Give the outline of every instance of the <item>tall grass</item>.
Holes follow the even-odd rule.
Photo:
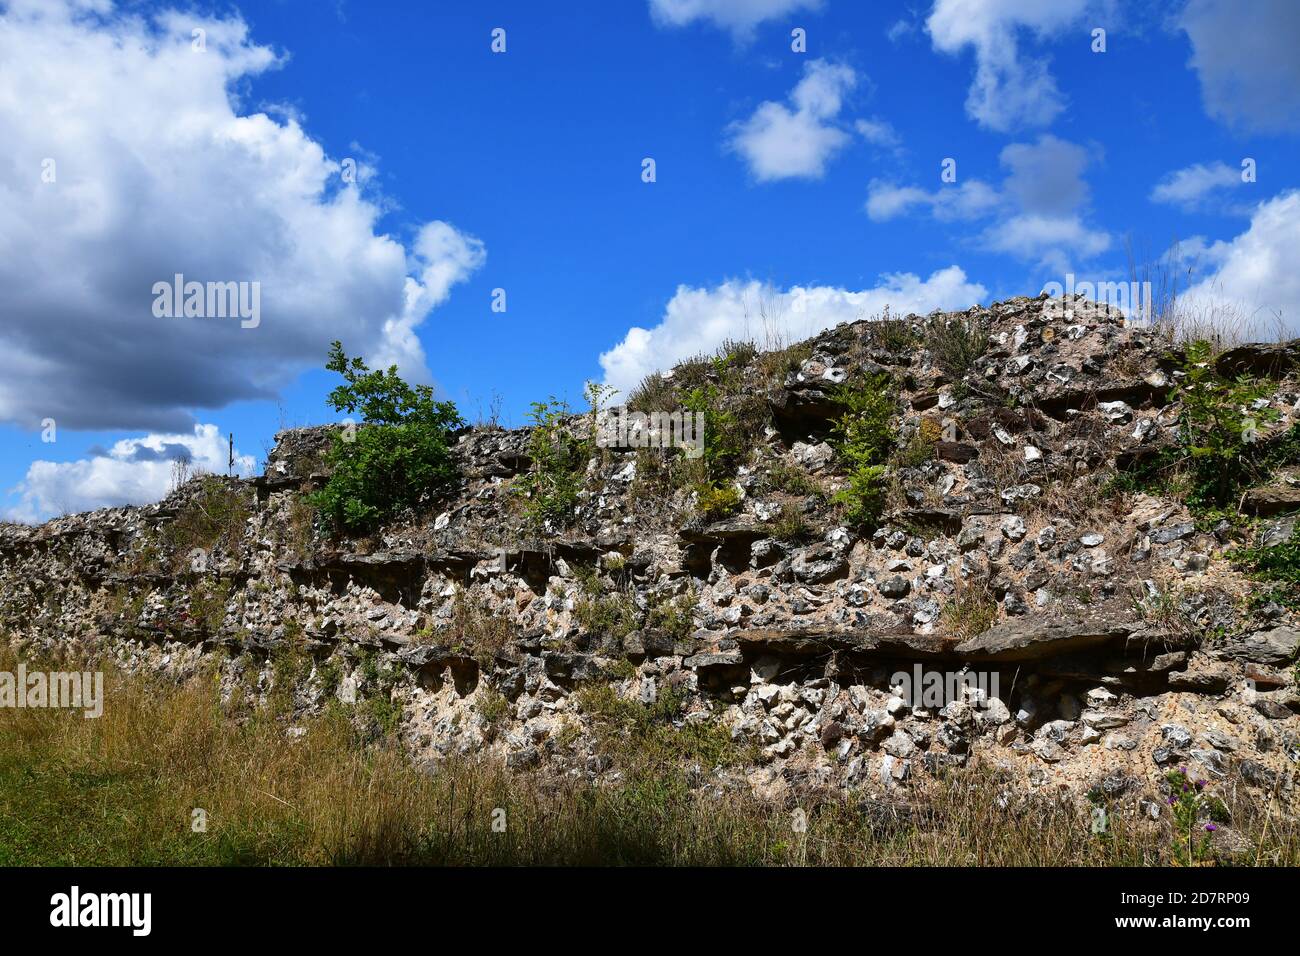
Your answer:
[[[0,865],[443,864],[490,865],[583,864],[744,865],[1148,865],[1168,859],[1169,829],[1136,813],[1116,813],[1108,836],[1092,835],[1087,808],[1054,797],[1031,800],[1007,780],[977,771],[928,780],[895,803],[835,790],[778,803],[759,800],[745,787],[728,787],[706,767],[711,750],[694,737],[693,760],[626,759],[620,782],[601,786],[573,776],[510,773],[490,760],[450,760],[430,769],[415,765],[394,741],[364,744],[341,708],[292,726],[260,710],[222,711],[211,675],[180,685],[109,671],[103,717],[87,721],[78,711],[0,710]],[[1244,862],[1295,864],[1300,858],[1296,827],[1268,808],[1240,806],[1234,824],[1262,847]],[[652,724],[654,716],[627,715],[625,703],[610,711],[611,734],[627,738],[613,755],[622,761],[636,744],[635,728]],[[194,808],[207,810],[206,833],[191,830]],[[671,748],[671,734],[659,727],[646,743]],[[14,656],[0,648],[0,665],[12,671]],[[797,826],[797,808],[807,817],[806,830]]]
[[[1172,347],[1202,340],[1211,343],[1216,354],[1242,344],[1287,341],[1291,335],[1286,316],[1279,310],[1262,308],[1251,311],[1222,295],[1215,285],[1207,296],[1192,298],[1186,293],[1200,281],[1198,271],[1202,265],[1194,255],[1184,253],[1183,247],[1176,241],[1162,254],[1154,256],[1144,246],[1140,247],[1130,238],[1126,242],[1130,281],[1147,285],[1150,291],[1150,320],[1160,337]]]

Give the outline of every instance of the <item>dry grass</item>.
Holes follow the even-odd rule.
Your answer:
[[[1217,289],[1211,288],[1208,297],[1192,300],[1185,293],[1201,280],[1197,273],[1202,265],[1194,257],[1185,255],[1180,244],[1176,242],[1164,253],[1154,257],[1139,251],[1131,241],[1126,243],[1129,262],[1130,282],[1150,283],[1150,323],[1160,340],[1173,348],[1195,341],[1209,341],[1217,353],[1245,343],[1282,342],[1291,338],[1285,314],[1278,310],[1264,308],[1249,312],[1240,304],[1222,297]]]
[[[194,480],[199,482],[171,520],[162,526],[160,535],[170,553],[172,571],[178,571],[190,565],[193,551],[209,552],[218,547],[237,555],[243,547],[246,531],[246,524],[252,509],[251,492],[239,482],[212,475],[206,475]]]
[[[985,580],[972,580],[964,581],[958,576],[955,582],[955,591],[942,609],[941,619],[948,636],[957,642],[979,635],[995,624],[998,618],[998,602]]]
[[[712,779],[698,762],[714,749],[710,739],[697,739],[689,761],[659,749],[655,760],[630,760],[621,782],[600,787],[579,777],[508,773],[494,760],[447,761],[433,773],[415,766],[391,740],[364,744],[342,706],[296,725],[306,733],[290,737],[287,723],[261,708],[237,719],[217,706],[213,676],[204,674],[184,686],[108,672],[104,716],[86,721],[78,711],[0,710],[0,864],[421,864],[958,865],[1141,865],[1168,862],[1171,837],[1167,822],[1151,822],[1135,810],[1115,810],[1108,835],[1092,835],[1088,807],[1054,796],[1026,797],[1023,782],[979,770],[920,780],[901,799],[885,802],[860,793],[810,793],[781,805],[756,799],[743,786],[716,796],[691,784]],[[1270,806],[1231,792],[1223,795],[1233,812],[1233,827],[1258,847],[1238,863],[1295,864],[1300,858],[1296,824]],[[646,746],[676,748],[671,727],[625,703],[613,715],[591,714],[588,719],[607,719],[623,753],[635,754],[644,733]],[[207,810],[206,833],[190,829],[194,808]],[[806,833],[793,826],[796,808],[807,814]],[[0,650],[4,668],[13,667],[14,655]]]
[[[446,643],[459,652],[468,654],[487,665],[516,635],[516,625],[506,617],[496,613],[482,597],[472,594],[463,588],[458,588],[453,600],[452,621],[448,629],[438,631],[432,630],[418,634],[417,639],[422,642]]]

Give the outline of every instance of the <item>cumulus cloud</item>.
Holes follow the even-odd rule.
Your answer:
[[[762,103],[751,117],[730,127],[729,147],[745,159],[754,178],[761,182],[790,178],[821,178],[828,160],[849,141],[850,135],[834,123],[842,107],[843,96],[857,84],[857,76],[851,68],[818,59],[806,64],[803,77],[791,92],[790,106],[772,101]]]
[[[930,191],[914,186],[903,186],[876,179],[869,184],[866,212],[875,221],[888,221],[920,208],[942,222],[994,220],[978,237],[981,247],[1036,261],[1056,272],[1067,271],[1075,257],[1083,261],[1109,249],[1112,239],[1106,231],[1089,226],[1084,219],[1090,192],[1084,175],[1093,158],[1084,147],[1044,134],[1034,142],[1009,144],[1000,154],[1000,163],[1008,172],[998,188],[978,179],[961,180]]]
[[[1190,65],[1198,75],[1207,114],[1231,126],[1262,132],[1286,132],[1300,129],[1300,58],[1295,53],[1300,44],[1300,5],[1293,0],[1189,0],[1175,22],[1187,35],[1192,47]]]
[[[1153,189],[1150,197],[1152,201],[1180,206],[1188,211],[1201,207],[1211,195],[1243,185],[1241,170],[1218,161],[1210,164],[1197,164],[1174,171],[1162,179]]]
[[[705,21],[730,32],[737,40],[744,41],[752,38],[756,26],[763,21],[779,18],[797,11],[818,11],[822,6],[822,0],[650,0],[650,11],[654,20],[663,26],[680,27],[699,21]]]
[[[270,398],[304,368],[321,365],[328,341],[341,338],[350,351],[397,362],[413,379],[430,379],[415,331],[433,307],[483,262],[483,245],[445,222],[420,226],[410,249],[376,228],[386,202],[363,191],[369,163],[361,163],[355,182],[345,183],[343,158],[331,158],[295,119],[245,111],[237,95],[250,79],[283,63],[280,53],[254,42],[239,17],[213,18],[171,10],[144,13],[103,0],[0,2],[0,58],[6,73],[0,96],[0,316],[0,419],[30,428],[49,416],[63,429],[123,428],[184,433],[194,424],[191,409],[218,408],[236,400]],[[261,317],[256,328],[242,328],[238,319],[154,317],[154,286],[181,273],[187,281],[260,283]],[[203,50],[195,50],[195,29],[203,30]]]
[[[93,449],[87,458],[66,462],[36,460],[29,467],[24,479],[8,493],[17,501],[2,510],[7,521],[40,522],[56,515],[113,506],[145,504],[159,499],[168,493],[177,461],[184,459],[191,469],[225,474],[229,445],[215,424],[198,424],[190,434],[154,434],[118,441],[109,450]],[[235,473],[246,476],[253,472],[255,458],[236,452]]]
[[[1202,243],[1193,244],[1214,267],[1211,272],[1180,295],[1179,310],[1188,320],[1233,326],[1237,334],[1246,337],[1269,337],[1280,331],[1290,337],[1300,336],[1300,272],[1295,269],[1295,249],[1300,246],[1300,190],[1293,190],[1256,206],[1247,230],[1232,239],[1206,246]],[[1194,248],[1184,243],[1179,255],[1186,255]]]
[[[873,180],[869,185],[869,195],[866,207],[869,217],[877,221],[885,221],[903,215],[915,207],[925,208],[937,219],[944,222],[973,220],[985,217],[1001,205],[1002,199],[997,190],[981,180],[971,179],[930,192],[913,186],[898,186],[882,180]]]
[[[935,50],[955,55],[970,47],[975,53],[975,76],[966,101],[967,113],[981,125],[1002,132],[1021,127],[1048,125],[1065,107],[1064,99],[1048,69],[1047,60],[1024,55],[1018,46],[1018,34],[1025,28],[1043,39],[1077,23],[1088,9],[1105,5],[1107,0],[937,0],[925,24]]]
[[[619,389],[624,400],[645,376],[698,354],[711,352],[728,339],[752,339],[763,345],[778,341],[798,341],[841,323],[879,315],[888,305],[893,313],[927,313],[936,309],[963,309],[987,297],[985,286],[969,281],[963,270],[955,265],[934,272],[925,280],[911,273],[883,275],[879,285],[860,292],[829,286],[793,287],[785,291],[757,281],[730,280],[712,288],[678,287],[659,324],[651,329],[632,327],[619,344],[599,357],[606,383]]]
[[[980,237],[981,244],[994,251],[1005,252],[1026,260],[1037,260],[1039,264],[1055,274],[1061,275],[1074,270],[1074,262],[1094,258],[1111,247],[1111,238],[1108,233],[1088,227],[1079,216],[1048,216],[1036,214],[1023,214],[1012,217],[986,229]]]

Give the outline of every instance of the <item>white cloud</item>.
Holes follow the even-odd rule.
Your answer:
[[[745,159],[753,176],[760,182],[791,178],[820,178],[829,159],[849,141],[849,135],[833,123],[842,107],[843,95],[857,84],[856,73],[847,66],[831,64],[819,59],[806,64],[803,77],[789,96],[794,108],[772,101],[763,102],[748,120],[731,124],[728,146]]]
[[[1270,336],[1282,328],[1288,336],[1300,336],[1300,270],[1295,269],[1295,251],[1300,245],[1300,190],[1293,190],[1257,205],[1246,231],[1231,240],[1206,247],[1203,243],[1183,244],[1180,255],[1193,251],[1201,251],[1215,268],[1212,273],[1185,291],[1180,297],[1179,308],[1187,316],[1205,321],[1243,323],[1245,335]]]
[[[925,279],[911,274],[885,274],[877,287],[857,292],[828,286],[796,287],[783,291],[761,282],[729,280],[711,289],[679,286],[666,308],[661,322],[651,330],[633,326],[619,344],[599,357],[606,383],[619,389],[624,400],[646,375],[701,353],[711,352],[728,339],[754,339],[761,346],[776,341],[798,341],[838,324],[880,314],[887,305],[896,314],[927,313],[936,309],[963,309],[986,298],[986,287],[969,281],[963,270],[955,265],[935,272]]]
[[[1075,260],[1084,261],[1109,249],[1112,239],[1106,231],[1087,225],[1082,217],[1090,196],[1084,174],[1093,157],[1083,148],[1050,135],[1042,135],[1035,142],[1010,144],[1000,154],[1000,163],[1009,171],[997,189],[978,179],[960,180],[932,191],[875,180],[869,184],[866,212],[875,221],[886,221],[920,208],[941,222],[970,221],[990,218],[994,220],[978,237],[980,247],[1039,262],[1057,273],[1071,268]]]
[[[226,472],[228,450],[227,441],[215,424],[198,424],[190,434],[151,434],[144,437],[120,440],[104,453],[69,462],[33,461],[21,483],[9,492],[18,497],[18,502],[3,511],[7,520],[37,523],[56,515],[113,506],[146,504],[161,499],[170,489],[175,462],[184,457],[193,469],[222,474]],[[236,474],[250,475],[255,465],[254,457],[236,453]]]
[[[1047,216],[1035,214],[1016,215],[992,226],[981,233],[980,242],[983,247],[995,251],[1009,253],[1025,260],[1035,260],[1054,274],[1061,275],[1075,270],[1075,261],[1085,261],[1103,253],[1111,247],[1111,238],[1108,233],[1090,228],[1077,216]]]
[[[1207,114],[1231,126],[1268,133],[1300,130],[1300,57],[1295,53],[1300,46],[1300,5],[1293,0],[1189,0],[1178,18],[1177,25],[1186,32],[1192,47],[1191,67],[1198,73]]]
[[[1042,38],[1075,24],[1090,7],[1101,5],[1097,0],[937,0],[925,24],[935,49],[954,55],[971,46],[975,54],[975,76],[966,101],[967,113],[981,125],[1003,132],[1020,127],[1048,125],[1064,108],[1064,101],[1044,59],[1023,56],[1019,49],[1017,34],[1024,27]]]
[[[899,186],[880,180],[873,180],[869,185],[869,193],[866,208],[869,217],[876,221],[886,221],[904,214],[914,207],[924,207],[939,221],[963,221],[983,218],[998,208],[1003,200],[996,190],[981,180],[970,179],[929,192],[917,187]]]
[[[868,142],[879,147],[896,150],[900,146],[901,140],[896,130],[886,121],[876,118],[871,119],[860,119],[855,122],[854,126],[858,133]]]
[[[180,432],[193,426],[192,409],[218,408],[236,400],[270,398],[304,368],[322,366],[328,341],[339,337],[350,352],[395,359],[414,379],[429,380],[414,330],[457,283],[484,261],[482,244],[445,223],[424,224],[410,250],[377,229],[386,201],[342,180],[342,168],[295,120],[242,110],[238,95],[252,77],[283,64],[280,54],[251,40],[245,22],[171,11],[140,14],[138,8],[44,0],[5,5],[0,27],[0,59],[6,74],[0,90],[0,316],[0,419],[31,428],[50,416],[64,429],[125,428]],[[152,287],[178,273],[196,282],[260,282],[262,322],[254,329],[229,319],[155,318]],[[206,50],[192,49],[192,29],[206,30]],[[372,163],[358,155],[358,180],[366,181]],[[46,158],[54,162],[54,182],[42,181]]]
[[[1235,169],[1220,161],[1209,164],[1196,164],[1170,173],[1154,187],[1150,197],[1152,201],[1177,205],[1189,210],[1199,207],[1208,196],[1216,191],[1234,188],[1243,184],[1241,170]]]
[[[822,0],[650,0],[650,10],[654,20],[663,26],[681,27],[699,20],[710,22],[720,28],[730,31],[737,40],[744,41],[752,38],[755,27],[763,21],[782,17],[797,11],[818,11],[822,5]]]

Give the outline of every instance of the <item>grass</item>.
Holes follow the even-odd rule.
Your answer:
[[[987,349],[990,341],[988,329],[978,319],[951,318],[942,314],[935,314],[928,319],[924,326],[923,339],[938,366],[951,381],[961,381]]]
[[[705,771],[723,767],[738,767],[753,760],[751,748],[734,743],[725,727],[714,721],[683,722],[685,696],[671,688],[661,689],[651,705],[624,698],[608,683],[592,683],[578,690],[578,704],[581,711],[592,718],[601,750],[608,754],[620,768],[636,776],[671,777],[684,766],[694,763]]]
[[[589,634],[621,640],[639,626],[641,615],[634,601],[631,590],[608,585],[600,577],[595,568],[580,568],[578,572],[579,594],[574,607],[574,616],[584,631]]]
[[[172,571],[192,567],[196,560],[206,563],[206,557],[193,555],[197,551],[209,553],[219,544],[232,553],[239,553],[246,533],[246,524],[251,512],[250,492],[237,481],[231,481],[218,476],[202,476],[195,492],[162,529],[162,538],[171,554]]]
[[[792,828],[792,808],[759,800],[742,787],[718,792],[691,786],[691,770],[730,765],[744,753],[714,728],[679,723],[680,700],[666,693],[652,707],[617,699],[596,688],[585,700],[601,741],[624,771],[617,782],[601,786],[574,776],[510,773],[494,760],[451,760],[426,773],[388,740],[367,743],[340,706],[294,724],[306,733],[290,737],[287,723],[260,709],[236,719],[220,709],[212,673],[181,684],[108,671],[104,716],[88,721],[78,712],[29,709],[0,711],[0,865],[583,865],[1144,865],[1170,862],[1175,842],[1169,822],[1151,823],[1136,813],[1113,812],[1111,830],[1103,839],[1090,834],[1088,809],[1052,799],[1004,798],[1009,785],[984,773],[966,772],[920,782],[905,801],[886,803],[859,792],[804,797],[798,804],[809,821],[805,834]],[[1235,827],[1260,847],[1241,863],[1294,864],[1300,860],[1300,840],[1295,825],[1268,808],[1241,803],[1233,796],[1227,805]],[[190,829],[195,808],[208,812],[205,832]],[[504,810],[505,831],[493,830],[494,811]],[[14,656],[0,649],[3,667],[13,669]]]
[[[229,580],[222,579],[217,581],[200,581],[191,586],[188,593],[188,615],[206,634],[215,634],[219,632],[226,615],[231,587]]]
[[[484,666],[489,666],[497,654],[501,652],[515,635],[516,627],[507,617],[494,611],[483,598],[470,595],[464,588],[458,588],[453,601],[451,626],[447,632],[432,631],[420,636],[434,642],[446,639],[453,650],[472,656]]]
[[[807,519],[802,508],[789,502],[782,504],[779,514],[768,525],[770,533],[774,539],[785,541],[799,541],[812,533],[812,528]]]
[[[694,630],[694,613],[698,604],[698,595],[693,589],[676,597],[652,605],[647,614],[647,626],[664,632],[673,636],[679,640],[685,640]]]
[[[998,604],[992,592],[982,583],[963,583],[958,579],[955,592],[942,609],[941,618],[947,633],[953,638],[959,641],[979,635],[994,625],[998,616]]]
[[[887,306],[884,314],[867,325],[865,336],[870,347],[877,348],[893,353],[904,353],[916,347],[920,342],[920,337],[914,325],[905,319],[891,317]]]

